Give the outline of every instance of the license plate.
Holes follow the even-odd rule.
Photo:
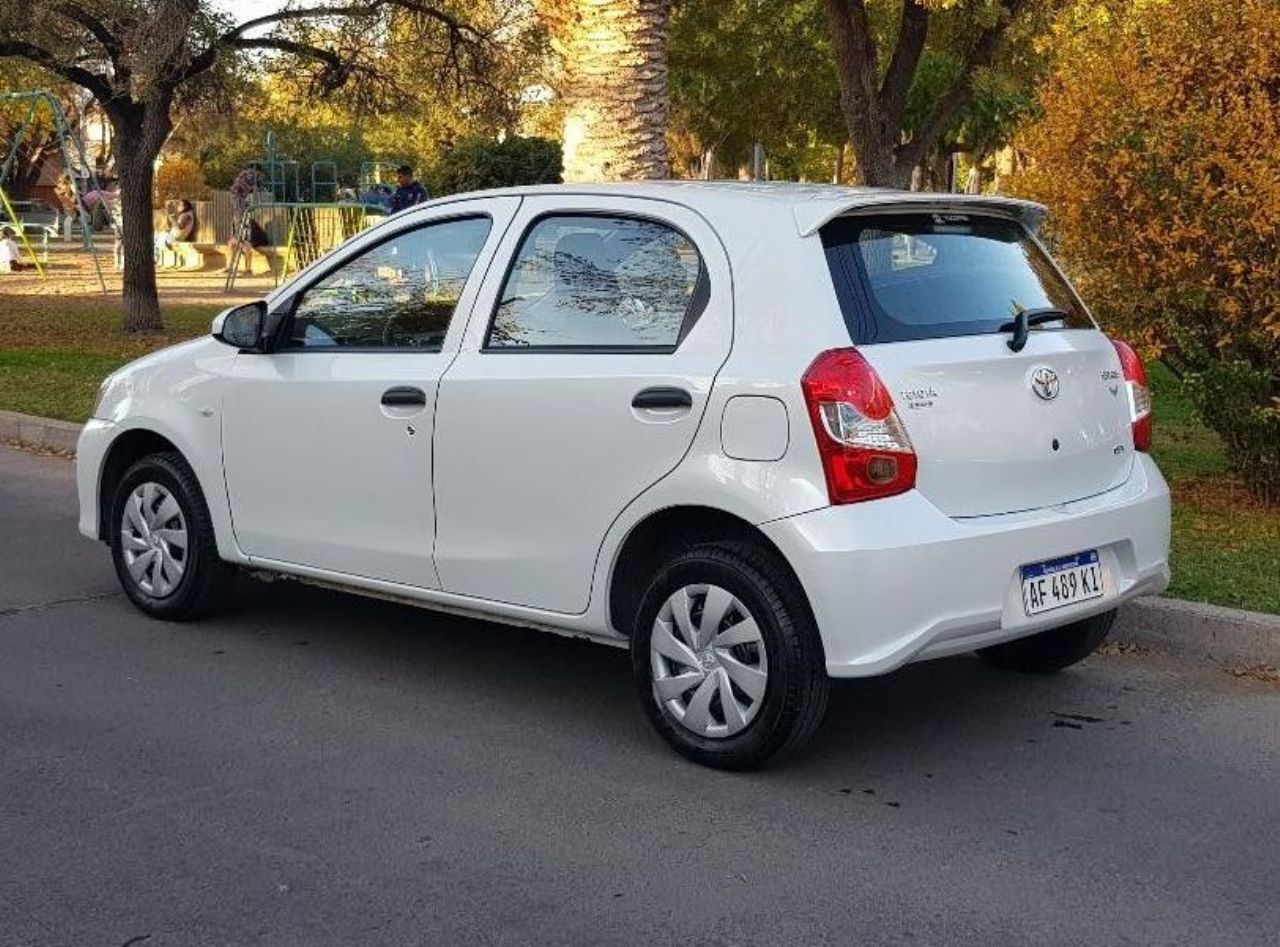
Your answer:
[[[1097,550],[1089,550],[1074,555],[1027,565],[1021,567],[1022,594],[1025,612],[1029,616],[1103,596],[1103,576]]]

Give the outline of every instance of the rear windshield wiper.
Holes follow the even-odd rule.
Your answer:
[[[1006,343],[1012,351],[1019,352],[1024,348],[1029,336],[1029,330],[1033,326],[1049,322],[1066,320],[1070,317],[1065,311],[1051,307],[1036,308],[1020,310],[1013,321],[1004,324],[999,327],[1000,332],[1012,331],[1014,336]]]

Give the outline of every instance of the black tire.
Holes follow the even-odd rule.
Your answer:
[[[978,651],[979,656],[991,665],[1004,670],[1041,674],[1055,673],[1077,663],[1090,655],[1106,640],[1118,612],[1112,610],[1073,623]]]
[[[793,576],[770,553],[750,543],[730,542],[695,546],[664,563],[642,596],[631,638],[633,672],[639,700],[653,727],[677,752],[701,764],[733,771],[755,768],[799,750],[807,742],[823,718],[827,704],[829,683],[820,637],[804,596]],[[716,584],[738,599],[758,624],[768,665],[768,677],[758,711],[744,729],[731,736],[712,738],[695,733],[676,720],[655,694],[650,646],[654,623],[664,603],[676,591],[688,585]]]
[[[194,473],[179,453],[165,452],[144,457],[129,467],[118,482],[112,495],[110,519],[112,557],[119,581],[129,598],[141,611],[154,618],[175,621],[191,620],[209,613],[229,597],[238,569],[219,557],[208,508]],[[187,531],[188,545],[184,553],[182,574],[171,590],[162,596],[150,594],[131,576],[125,554],[120,527],[130,496],[137,487],[150,481],[164,487],[177,502]]]

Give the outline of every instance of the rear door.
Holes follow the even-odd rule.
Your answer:
[[[1104,492],[1127,479],[1133,460],[1128,401],[1116,353],[1045,252],[1016,220],[961,212],[838,217],[822,229],[822,239],[839,301],[854,343],[890,389],[918,457],[917,488],[946,514],[961,518],[1051,506]],[[1012,323],[1022,310],[1049,320],[1031,328],[1021,351],[1011,350]]]
[[[565,613],[581,613],[587,606],[595,558],[610,524],[633,499],[676,466],[688,450],[703,415],[716,372],[729,354],[732,326],[732,295],[728,266],[715,235],[700,217],[679,205],[635,198],[572,196],[526,197],[476,307],[463,349],[441,380],[435,443],[436,564],[444,590]]]

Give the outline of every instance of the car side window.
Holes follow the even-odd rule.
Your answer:
[[[670,351],[676,347],[706,305],[707,281],[701,257],[691,240],[675,228],[654,220],[635,217],[573,214],[542,217],[526,232],[503,286],[486,342],[487,350],[550,349],[625,349]]]
[[[439,350],[468,277],[484,245],[492,223],[489,217],[468,217],[437,222],[397,234],[345,263],[305,290],[294,307],[290,327],[282,349],[331,349],[338,348]]]

